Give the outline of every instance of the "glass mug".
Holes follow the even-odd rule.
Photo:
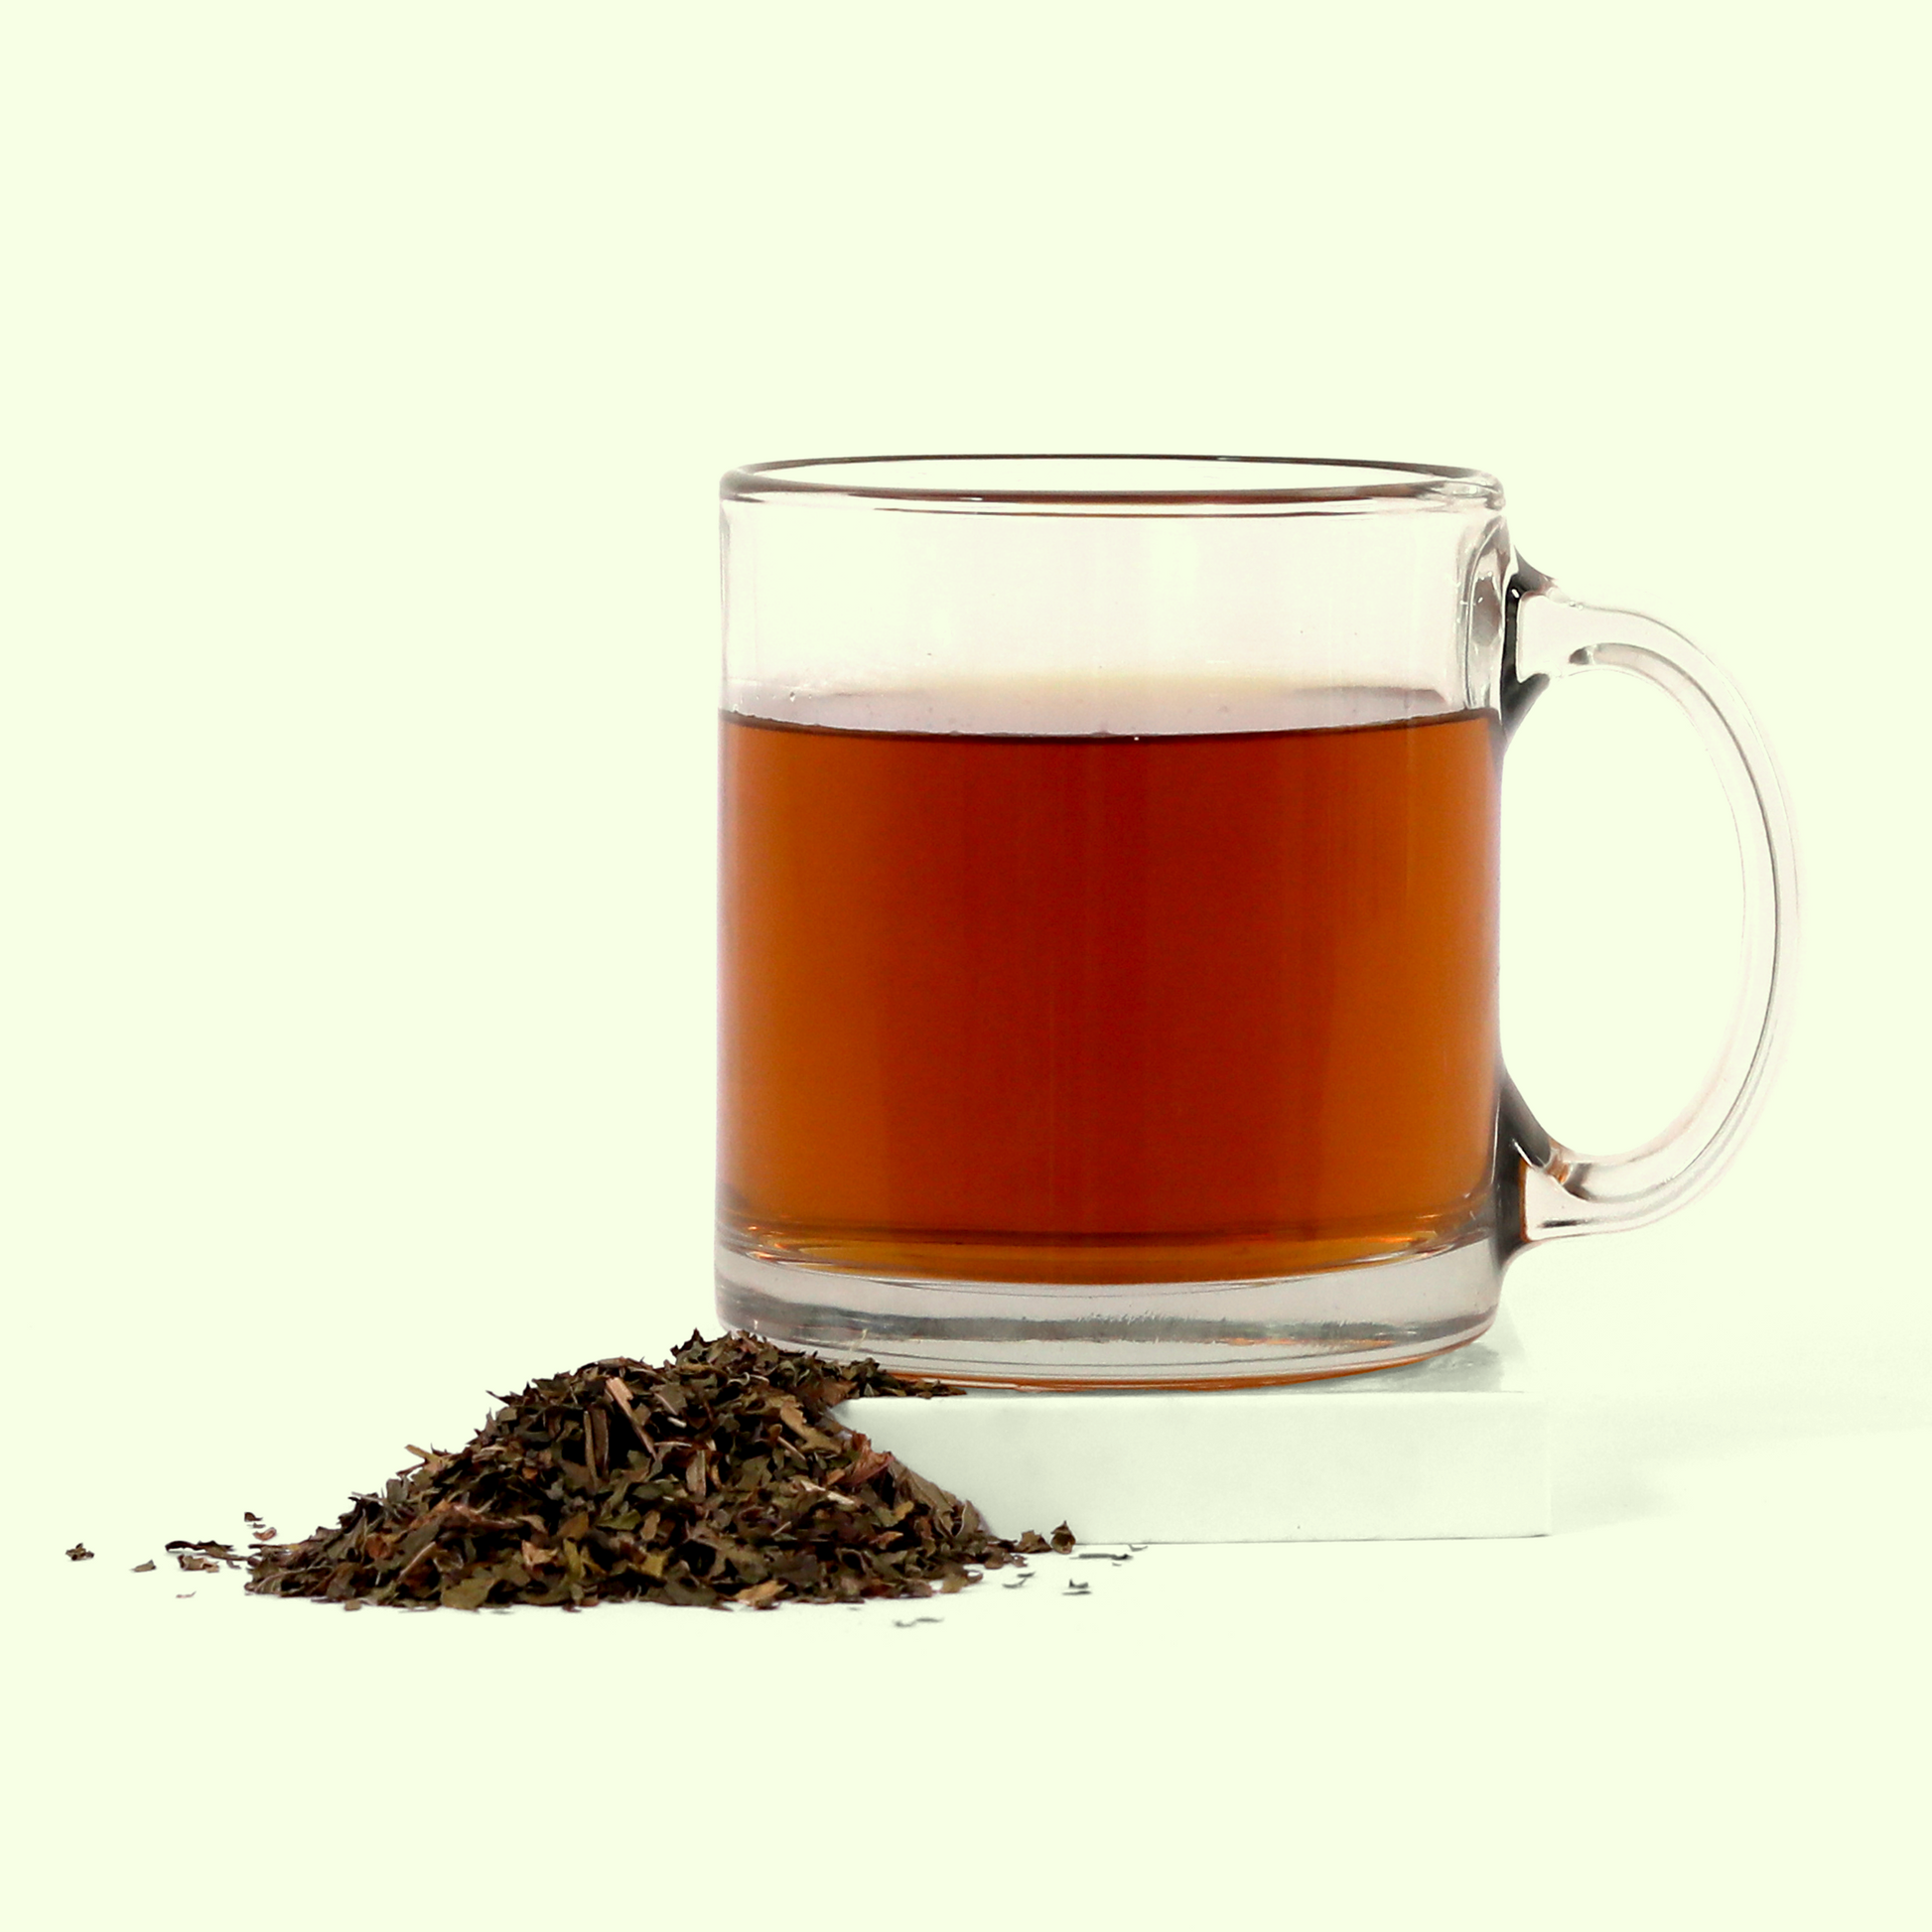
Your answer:
[[[755,465],[725,478],[719,1309],[724,1320],[787,1343],[968,1382],[1050,1387],[1256,1385],[1406,1363],[1473,1340],[1494,1318],[1503,1267],[1526,1243],[1651,1221],[1701,1190],[1734,1148],[1762,1092],[1786,995],[1793,853],[1774,767],[1744,704],[1709,660],[1656,621],[1573,603],[1513,554],[1492,478],[1434,466],[1284,459],[1005,456],[825,460]],[[1693,718],[1725,782],[1744,861],[1745,953],[1738,1014],[1706,1087],[1662,1135],[1626,1155],[1587,1159],[1550,1139],[1501,1068],[1496,1018],[1500,753],[1528,705],[1553,680],[1603,664],[1659,683]]]

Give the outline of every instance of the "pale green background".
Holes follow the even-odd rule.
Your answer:
[[[1906,6],[568,5],[42,4],[11,6],[0,50],[4,301],[5,1261],[12,1372],[45,1385],[10,1435],[30,1505],[8,1584],[45,1722],[27,1756],[46,1925],[118,1924],[208,1883],[202,1923],[350,1924],[333,1876],[244,1907],[219,1886],[346,1861],[380,1910],[482,1920],[597,1896],[642,1920],[709,1892],[712,1922],[834,1922],[789,1876],[825,1842],[870,1859],[910,1834],[922,1915],[1070,1925],[1206,1911],[1518,1925],[1898,1924],[1915,1770],[1890,1740],[1923,1727],[1924,1504],[1932,1457],[1922,1243],[1925,533],[1923,14]],[[1544,1544],[1160,1553],[1079,1610],[979,1590],[906,1634],[887,1615],[345,1618],[124,1573],[165,1536],[228,1534],[246,1505],[299,1532],[425,1440],[461,1440],[493,1389],[612,1350],[653,1355],[708,1314],[715,477],[756,458],[950,447],[1215,450],[1451,461],[1501,475],[1524,551],[1577,594],[1666,617],[1735,672],[1784,759],[1807,860],[1805,993],[1784,1077],[1755,1139],[1717,1193],[1658,1229],[1530,1257],[1509,1299],[1563,1407],[1557,1537]],[[1714,789],[1661,702],[1603,679],[1540,710],[1511,760],[1508,1029],[1518,1076],[1567,1139],[1614,1145],[1657,1126],[1691,1081],[1726,998],[1730,866]],[[531,1824],[475,1835],[453,1785],[499,1777]],[[904,1921],[887,1875],[849,1922]]]

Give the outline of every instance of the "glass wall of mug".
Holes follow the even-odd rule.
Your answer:
[[[1269,1382],[1416,1358],[1472,1339],[1492,1319],[1514,1206],[1498,1185],[1497,835],[1509,548],[1497,484],[1480,474],[1406,466],[1178,458],[933,458],[759,466],[727,478],[718,1276],[722,1316],[781,1340],[957,1378],[1033,1384]]]

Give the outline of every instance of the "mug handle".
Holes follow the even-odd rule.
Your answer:
[[[1790,1006],[1795,916],[1795,856],[1787,803],[1767,745],[1736,687],[1703,653],[1666,625],[1633,613],[1593,608],[1566,597],[1547,578],[1519,563],[1509,591],[1503,666],[1503,718],[1511,731],[1536,695],[1558,680],[1599,667],[1635,674],[1667,691],[1692,721],[1717,767],[1731,812],[1742,868],[1742,979],[1727,1036],[1702,1088],[1668,1127],[1635,1150],[1604,1157],[1583,1155],[1550,1137],[1504,1077],[1498,1179],[1506,1188],[1512,1173],[1520,1181],[1520,1210],[1513,1245],[1646,1225],[1686,1203],[1714,1180],[1734,1152],[1763,1097]]]

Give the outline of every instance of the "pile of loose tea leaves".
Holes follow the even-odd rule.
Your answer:
[[[765,1607],[784,1600],[846,1601],[950,1592],[1032,1553],[1072,1548],[1068,1529],[1007,1541],[992,1536],[974,1506],[942,1490],[832,1418],[831,1408],[856,1396],[952,1394],[898,1379],[871,1362],[837,1363],[735,1332],[708,1341],[695,1334],[660,1368],[617,1357],[532,1383],[498,1410],[464,1449],[426,1452],[375,1495],[356,1496],[337,1527],[292,1544],[264,1543],[248,1554],[249,1591],[342,1601],[471,1609],[520,1603],[581,1607],[628,1597],[681,1605]]]

